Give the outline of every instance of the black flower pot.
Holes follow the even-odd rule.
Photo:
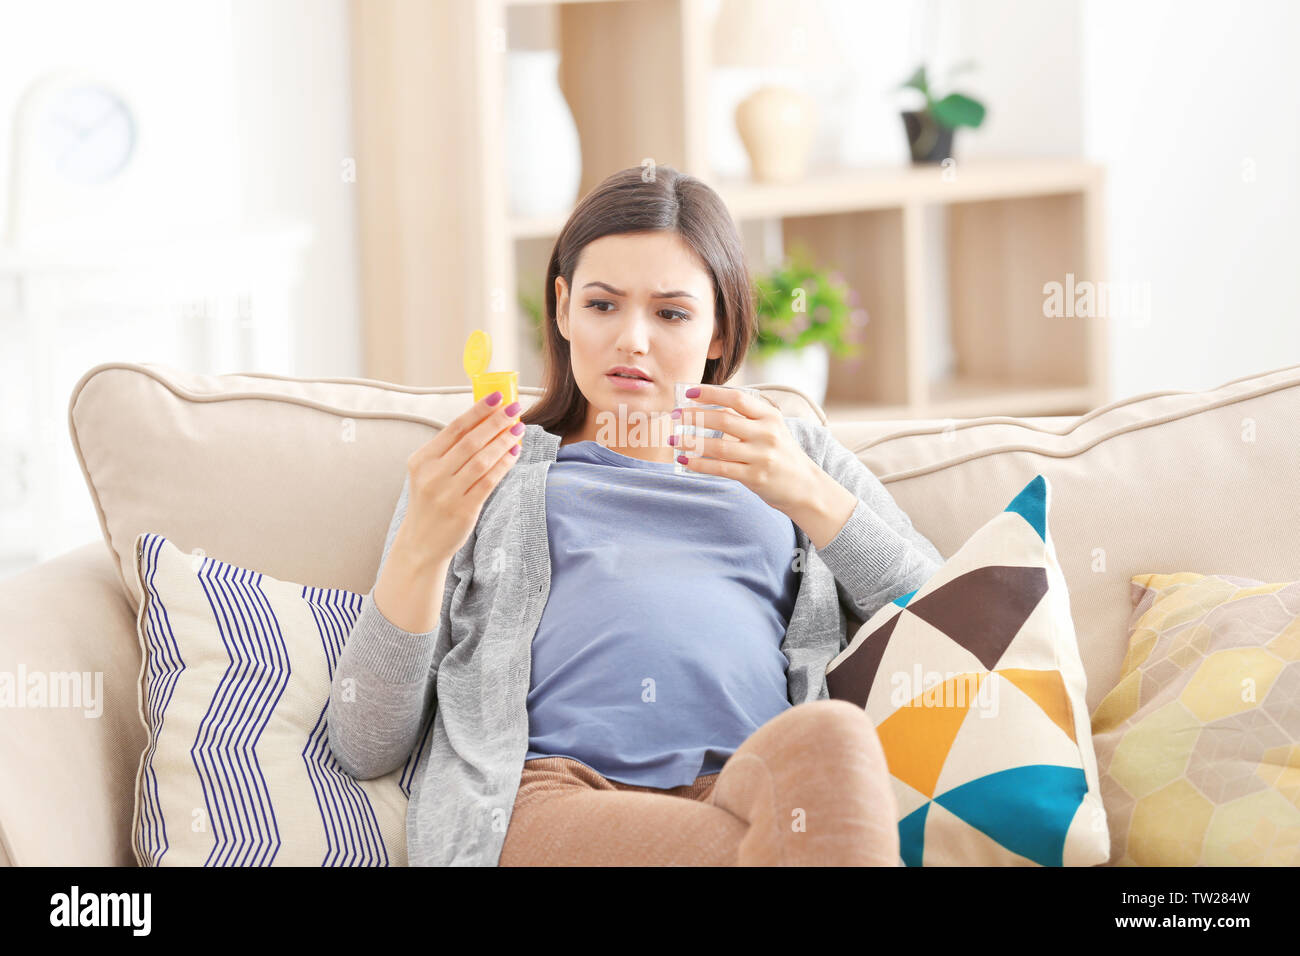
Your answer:
[[[953,128],[940,125],[928,112],[905,111],[901,113],[907,135],[913,163],[938,163],[950,158],[952,154]]]

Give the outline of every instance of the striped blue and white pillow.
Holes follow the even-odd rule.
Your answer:
[[[149,738],[137,774],[132,840],[138,864],[145,866],[406,866],[405,818],[414,766],[425,739],[401,768],[384,777],[359,782],[346,774],[332,756],[327,739],[326,711],[334,668],[362,604],[362,594],[288,583],[202,555],[184,553],[164,537],[144,532],[136,539],[136,567],[144,597],[136,626],[143,651],[138,703]]]

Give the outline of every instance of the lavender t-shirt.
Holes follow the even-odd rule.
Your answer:
[[[662,789],[678,786],[720,769],[727,758],[757,728],[790,706],[782,644],[799,584],[794,568],[795,530],[791,520],[734,479],[674,473],[673,464],[634,459],[589,440],[561,446],[547,474],[546,513],[551,569],[550,593],[531,647],[532,669],[528,698],[529,748],[525,759],[562,755],[580,761],[611,780]]]

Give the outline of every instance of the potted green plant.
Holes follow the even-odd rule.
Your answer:
[[[797,387],[820,405],[825,401],[830,355],[849,357],[857,355],[861,349],[852,340],[852,330],[865,325],[869,320],[856,292],[849,287],[839,272],[816,267],[805,243],[795,243],[780,266],[754,277],[757,305],[758,332],[747,357],[747,380],[756,383],[777,383]]]
[[[539,274],[534,281],[520,284],[517,296],[518,303],[528,318],[536,351],[540,355],[544,349],[544,334],[542,326],[543,301],[541,294],[534,294],[524,290],[538,288],[544,285],[544,276]]]
[[[986,114],[985,107],[978,101],[964,94],[955,92],[939,97],[931,89],[925,64],[921,64],[909,79],[897,88],[917,90],[924,98],[924,109],[901,112],[908,139],[912,161],[916,163],[936,163],[952,157],[953,132],[960,126],[975,128],[981,125]],[[973,68],[974,64],[969,60],[953,68],[948,75],[948,82],[960,72]]]

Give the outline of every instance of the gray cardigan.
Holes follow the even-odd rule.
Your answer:
[[[329,746],[342,769],[356,779],[373,779],[401,769],[401,785],[409,794],[406,828],[409,865],[498,865],[529,741],[526,699],[530,687],[531,637],[536,631],[549,593],[550,567],[545,510],[546,478],[562,439],[538,425],[528,424],[518,460],[486,500],[473,533],[449,564],[438,626],[422,635],[404,631],[385,619],[368,593],[335,668],[327,713]],[[825,548],[815,551],[804,531],[794,526],[804,568],[782,649],[788,660],[788,695],[792,705],[828,697],[824,668],[847,644],[850,624],[863,622],[888,602],[923,585],[945,560],[860,460],[819,423],[786,416],[788,428],[814,462],[860,499],[846,524]],[[410,482],[405,481],[386,537],[381,570],[406,510]]]

